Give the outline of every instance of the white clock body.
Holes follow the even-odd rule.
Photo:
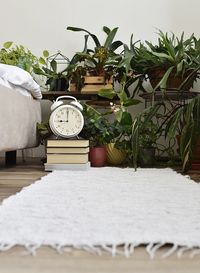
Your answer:
[[[52,131],[55,135],[60,136],[65,138],[69,138],[77,136],[81,131],[83,128],[84,124],[84,120],[83,116],[81,112],[78,108],[71,105],[65,104],[67,105],[62,105],[55,109],[52,113],[49,120],[49,124]]]

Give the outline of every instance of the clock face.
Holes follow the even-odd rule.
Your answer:
[[[49,123],[52,131],[56,135],[68,138],[73,137],[79,134],[82,129],[84,124],[84,120],[82,115],[80,111],[76,108],[70,105],[63,105],[54,110],[54,111],[51,115]]]

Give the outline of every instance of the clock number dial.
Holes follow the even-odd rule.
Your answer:
[[[54,110],[50,119],[50,125],[53,132],[57,135],[65,137],[70,137],[75,136],[79,134],[83,127],[83,117],[80,111],[72,106],[68,105],[64,105]]]

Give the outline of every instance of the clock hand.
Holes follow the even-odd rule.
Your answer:
[[[67,108],[67,122],[68,122],[69,110]]]
[[[69,121],[61,120],[55,120],[55,122],[67,122]]]

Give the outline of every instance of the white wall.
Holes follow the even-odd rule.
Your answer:
[[[164,31],[173,31],[178,34],[184,30],[188,34],[193,32],[197,35],[200,35],[199,24],[199,16],[200,0],[194,0],[187,1],[179,0],[145,0],[141,1],[135,0],[126,0],[122,1],[110,0],[87,0],[83,1],[79,0],[27,0],[13,0],[5,1],[1,0],[0,33],[0,44],[7,40],[11,40],[29,47],[34,53],[39,55],[43,49],[47,48],[53,53],[60,50],[70,57],[76,51],[82,49],[83,43],[83,35],[79,33],[75,33],[65,30],[68,25],[83,27],[103,38],[102,26],[105,25],[112,27],[119,26],[118,38],[128,43],[131,33],[134,33],[135,39],[146,39],[155,40],[155,35],[156,29],[161,29]]]
[[[76,26],[85,28],[96,34],[103,42],[104,38],[102,30],[102,26],[119,27],[117,37],[128,44],[132,32],[135,40],[141,39],[155,41],[157,28],[166,31],[172,31],[179,35],[184,30],[187,36],[194,32],[197,36],[200,35],[199,20],[200,0],[194,0],[187,1],[181,0],[145,0],[141,1],[135,0],[126,0],[122,1],[112,0],[87,0],[83,1],[79,0],[16,0],[12,0],[6,1],[0,0],[1,7],[0,26],[0,45],[9,40],[13,41],[18,44],[22,44],[32,50],[33,53],[39,56],[44,49],[48,49],[51,54],[55,53],[59,50],[70,58],[77,51],[83,50],[83,34],[72,32],[66,30],[66,26]],[[49,104],[43,104],[43,112],[45,113],[45,107],[49,109]]]
[[[119,30],[118,37],[128,43],[131,33],[134,33],[136,39],[141,38],[151,39],[157,27],[164,30],[168,30],[170,18],[170,2],[163,0],[156,0],[152,1],[146,0],[141,1],[131,0],[120,1],[112,0],[100,0],[102,1],[88,0],[83,1],[77,0],[70,1],[68,0],[17,0],[13,0],[5,1],[1,0],[1,14],[0,21],[1,25],[0,36],[0,44],[7,40],[12,40],[18,43],[24,44],[37,54],[39,54],[46,48],[53,52],[60,50],[67,55],[72,56],[74,51],[82,49],[83,43],[83,36],[79,33],[73,33],[65,29],[68,25],[84,27],[102,37],[101,26],[106,25],[112,27],[119,26]]]

